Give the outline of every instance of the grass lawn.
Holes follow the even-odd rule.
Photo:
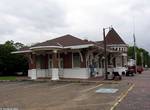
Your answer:
[[[0,76],[0,80],[12,80],[10,81],[16,80],[16,76]]]

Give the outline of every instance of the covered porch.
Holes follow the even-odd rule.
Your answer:
[[[53,80],[59,80],[59,78],[70,78],[87,79],[91,77],[91,72],[89,65],[92,64],[94,65],[94,72],[96,73],[92,73],[95,76],[103,76],[104,61],[103,60],[103,49],[95,47],[89,47],[91,48],[77,49],[61,49],[43,50],[37,50],[33,52],[26,54],[29,60],[29,66],[28,75],[31,79],[44,78],[50,78]]]

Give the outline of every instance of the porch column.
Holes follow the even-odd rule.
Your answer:
[[[57,54],[57,50],[54,50],[52,56],[53,67],[52,70],[52,80],[59,80],[59,75],[58,72],[59,74],[58,67],[58,61]]]
[[[37,79],[37,75],[36,71],[37,73],[36,68],[36,55],[34,54],[30,54],[29,57],[29,64],[28,77],[29,77],[34,80]]]

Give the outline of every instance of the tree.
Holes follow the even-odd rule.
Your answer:
[[[17,42],[13,44],[14,46],[17,50],[21,48],[25,47],[25,45],[21,43]]]
[[[137,65],[142,65],[142,57],[143,59],[143,63],[144,67],[146,64],[149,68],[150,66],[150,57],[149,52],[142,48],[140,48],[136,47],[136,51],[137,55],[136,53],[137,57]],[[132,46],[131,45],[128,49],[128,58],[130,59],[134,59],[134,47]],[[143,54],[143,57],[140,55]]]
[[[26,58],[25,57],[25,56],[17,54],[11,54],[12,51],[16,51],[18,46],[18,44],[22,46],[24,46],[23,44],[19,43],[15,44],[17,43],[13,43],[15,42],[11,40],[12,41],[6,41],[5,44],[1,44],[0,47],[0,73],[3,73],[5,75],[12,75],[16,73],[14,72],[21,72],[19,71],[25,72],[28,68],[28,63]]]

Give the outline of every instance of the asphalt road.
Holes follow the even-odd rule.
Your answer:
[[[115,110],[150,110],[150,71],[146,71],[144,72],[143,73],[143,74],[136,75],[135,77],[128,78],[124,81],[132,82],[135,86],[134,87],[128,94],[121,102],[120,105],[119,103]]]
[[[150,110],[150,71],[147,71],[142,74],[138,74],[133,77],[123,77],[123,80],[115,82],[116,83],[100,83],[102,84],[94,83],[78,83],[58,82],[42,82],[26,81],[4,82],[0,82],[0,109],[5,107],[8,108],[20,108],[17,110]],[[100,88],[114,88],[119,90],[115,93],[111,94],[96,93],[95,91]],[[133,85],[134,85],[132,89],[128,92],[127,92],[132,86]],[[120,103],[116,103],[121,99],[122,99]]]

